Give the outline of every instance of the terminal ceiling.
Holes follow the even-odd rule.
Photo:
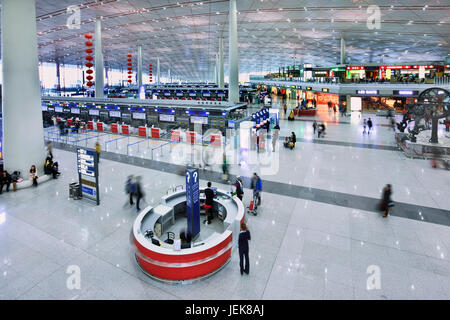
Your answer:
[[[241,74],[266,71],[278,71],[278,67],[301,63],[312,63],[317,66],[336,65],[339,61],[341,36],[346,40],[347,57],[350,63],[371,62],[395,63],[410,61],[441,61],[450,54],[450,0],[436,0],[429,1],[413,0],[402,1],[372,0],[321,0],[313,1],[291,0],[237,0],[239,44],[239,66]],[[120,69],[126,67],[126,53],[132,53],[136,58],[138,45],[142,45],[144,70],[147,64],[156,64],[156,58],[160,58],[163,75],[169,67],[173,76],[196,81],[213,79],[215,56],[218,51],[219,38],[224,38],[225,70],[227,74],[229,0],[206,0],[200,1],[178,0],[105,0],[101,1],[47,0],[36,0],[38,43],[41,63],[57,61],[63,64],[82,64],[84,60],[84,33],[94,33],[96,16],[102,19],[104,58],[106,67]],[[81,15],[81,25],[79,29],[70,29],[66,27],[68,16],[67,7],[78,4]],[[367,20],[370,15],[367,11],[369,5],[377,5],[381,11],[381,29],[368,29]]]

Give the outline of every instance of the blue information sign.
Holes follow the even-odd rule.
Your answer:
[[[87,198],[94,200],[99,206],[99,199],[98,176],[98,157],[96,151],[91,149],[81,148],[77,148],[77,166],[79,178],[79,182],[81,187],[81,194]]]
[[[187,220],[187,226],[188,230],[191,234],[192,238],[196,237],[200,231],[200,215],[199,192],[199,184],[198,169],[186,169],[186,198]]]

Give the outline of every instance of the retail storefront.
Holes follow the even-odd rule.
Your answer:
[[[360,105],[361,111],[368,112],[376,112],[379,110],[388,110],[386,109],[394,110],[399,113],[406,112],[408,104],[417,102],[417,98],[419,94],[419,91],[409,90],[394,90],[392,95],[386,96],[379,96],[380,94],[379,90],[357,90],[355,94],[359,97],[352,97],[353,101],[352,102],[352,111],[356,111],[358,105]],[[360,100],[360,103],[353,103],[358,101],[355,100]]]

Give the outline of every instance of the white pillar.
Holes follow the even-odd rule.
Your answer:
[[[101,22],[99,18],[96,19],[95,42],[95,98],[104,98],[103,88],[104,90],[104,66],[102,48]]]
[[[160,83],[160,60],[158,57],[157,62],[157,84],[159,87]]]
[[[237,17],[236,0],[230,0],[229,19],[229,77],[229,96],[228,100],[231,102],[239,102],[239,81],[238,58],[238,40],[237,21]]]
[[[138,89],[142,84],[142,45],[138,46],[138,51],[137,68],[137,77]]]
[[[214,67],[214,81],[212,82],[217,83],[218,76],[217,73],[217,65],[215,62]]]
[[[1,11],[1,48],[3,81],[2,90],[3,126],[3,153],[5,169],[11,172],[17,170],[21,171],[22,177],[27,180],[31,165],[35,165],[39,175],[43,175],[43,169],[45,158],[43,120],[41,106],[36,25],[36,12],[34,0],[3,0]]]
[[[218,84],[220,88],[223,88],[224,86],[224,51],[223,38],[220,38],[219,41],[219,80]]]
[[[169,67],[168,72],[168,82],[171,83],[172,83],[171,78],[171,72]]]
[[[345,42],[344,38],[341,38],[341,42],[340,59],[340,63],[341,65],[345,64],[346,58]]]
[[[216,73],[215,71],[216,76],[215,80],[215,84],[218,84],[219,82],[219,77],[220,73],[219,66],[219,56],[220,55],[216,54],[215,67],[215,69]]]

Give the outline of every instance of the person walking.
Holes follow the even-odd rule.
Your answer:
[[[383,192],[383,194],[381,203],[381,207],[380,209],[385,212],[383,216],[383,217],[387,217],[389,213],[389,208],[393,206],[393,203],[391,199],[392,189],[391,185],[389,184],[388,184],[384,187]]]
[[[135,189],[134,194],[136,197],[136,211],[138,212],[141,210],[139,204],[140,204],[140,200],[143,198],[144,194],[142,190],[141,183],[140,184],[141,178],[139,175],[138,177],[136,177],[134,185],[135,185]]]
[[[283,107],[285,118],[287,115],[287,106],[285,103]]]
[[[280,128],[278,124],[274,127],[272,137],[272,147],[274,153],[275,151],[276,144],[279,138],[279,134]]]
[[[242,276],[244,272],[248,275],[249,273],[249,269],[250,265],[249,260],[249,245],[248,241],[252,239],[251,238],[250,232],[247,227],[245,223],[246,222],[242,222],[240,226],[240,232],[238,242],[239,251],[240,265],[240,272]],[[244,262],[245,259],[245,264]]]
[[[318,132],[318,137],[319,139],[322,134],[322,138],[325,134],[325,127],[324,123],[322,123],[319,125]]]
[[[235,183],[233,184],[236,188],[236,191],[233,193],[232,194],[237,196],[241,201],[243,200],[244,190],[242,179],[239,175],[236,179]]]
[[[370,134],[373,124],[371,118],[369,117],[367,122],[368,130],[368,134]]]
[[[97,154],[98,160],[99,163],[100,161],[101,146],[99,142],[100,141],[96,141],[95,145],[95,149]]]
[[[365,118],[363,121],[363,134],[367,133],[366,132],[367,121]]]
[[[135,188],[134,179],[133,175],[129,175],[125,184],[125,191],[129,196],[129,202],[130,206],[134,205],[133,198],[134,190]]]
[[[313,135],[315,135],[317,127],[317,122],[314,120],[312,127],[313,125]]]

